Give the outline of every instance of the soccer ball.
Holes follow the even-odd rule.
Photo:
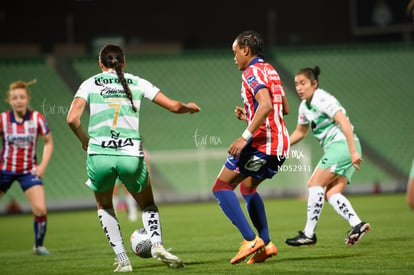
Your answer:
[[[148,258],[152,257],[151,252],[151,250],[152,244],[148,235],[145,229],[143,228],[139,228],[132,233],[130,239],[131,248],[134,253],[140,257],[144,258]]]

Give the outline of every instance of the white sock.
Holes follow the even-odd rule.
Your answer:
[[[153,246],[157,246],[162,245],[162,234],[161,229],[160,218],[158,210],[145,208],[142,213],[142,219],[144,227],[147,233],[150,237],[151,242]]]
[[[314,235],[316,226],[318,222],[320,215],[321,214],[324,202],[324,188],[320,186],[315,186],[308,188],[308,194],[307,217],[307,221],[304,230],[305,235],[310,238]]]
[[[123,260],[128,259],[124,246],[119,223],[114,213],[114,209],[98,209],[98,216],[101,223],[102,227],[111,246],[114,252],[117,256],[119,260]]]
[[[339,215],[341,215],[344,219],[348,221],[351,226],[352,227],[353,227],[361,222],[360,218],[359,218],[348,199],[340,193],[336,193],[338,194],[331,195],[328,200],[328,201]]]

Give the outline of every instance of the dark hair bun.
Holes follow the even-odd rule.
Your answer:
[[[315,66],[312,70],[313,73],[316,79],[318,78],[318,74],[319,75],[321,70],[320,70],[319,66]]]

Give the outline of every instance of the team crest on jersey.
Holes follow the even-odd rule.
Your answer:
[[[29,134],[34,134],[35,132],[35,127],[36,129],[35,125],[36,126],[34,121],[29,121],[27,122],[28,130]]]
[[[256,81],[256,77],[253,75],[247,77],[247,82],[250,86],[252,84]]]

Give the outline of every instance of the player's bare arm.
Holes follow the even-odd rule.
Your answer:
[[[82,98],[79,98],[79,97],[74,99],[71,106],[67,116],[67,122],[71,129],[75,134],[81,142],[83,150],[87,150],[89,139],[89,137],[86,132],[82,127],[80,118],[86,105],[86,101]]]
[[[267,117],[273,109],[272,102],[268,88],[262,88],[256,93],[255,98],[258,102],[258,106],[252,121],[246,130],[252,135],[263,123]],[[233,142],[228,149],[228,153],[236,157],[240,156],[241,151],[247,143],[248,139],[243,135]]]
[[[304,138],[305,138],[308,132],[309,126],[309,124],[301,125],[303,124],[297,124],[297,126],[293,133],[291,134],[290,139],[290,145],[293,145],[297,143],[303,139]]]
[[[258,106],[251,122],[247,129],[252,133],[253,133],[260,127],[271,112],[273,109],[272,100],[270,95],[270,91],[266,88],[262,88],[256,93],[255,98],[258,102]]]
[[[43,150],[42,159],[41,163],[37,166],[34,173],[37,177],[41,178],[43,176],[46,169],[51,158],[53,151],[53,140],[52,135],[49,131],[49,133],[43,136],[42,135],[43,144],[44,142]]]
[[[354,139],[353,132],[351,124],[349,120],[342,111],[339,111],[335,113],[334,119],[340,126],[343,132],[347,142],[351,157],[351,160],[354,167],[358,170],[360,169],[358,165],[362,163],[362,159],[360,155],[356,149]]]
[[[283,115],[288,115],[289,113],[289,104],[287,99],[286,96],[282,96],[282,101],[283,111]]]
[[[180,114],[183,113],[191,113],[189,114],[195,113],[200,111],[200,108],[196,103],[190,102],[186,104],[176,100],[171,99],[162,93],[163,92],[158,92],[154,99],[154,102],[164,108],[170,111],[171,112]]]

